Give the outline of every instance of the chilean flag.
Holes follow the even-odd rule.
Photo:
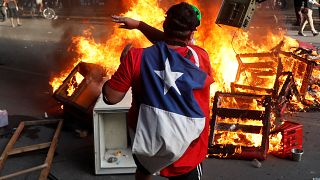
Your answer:
[[[205,116],[193,95],[193,90],[203,88],[207,75],[198,67],[199,63],[198,56],[192,48],[188,47],[193,54],[196,64],[194,64],[188,59],[182,56],[175,51],[169,48],[163,41],[143,50],[141,65],[142,91],[143,97],[140,98],[141,101],[136,132],[132,148],[133,153],[149,172],[152,174],[159,171],[179,159],[184,153],[192,141],[199,137],[205,125]]]

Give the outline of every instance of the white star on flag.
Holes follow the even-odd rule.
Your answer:
[[[159,71],[155,70],[154,71],[164,82],[164,95],[166,95],[166,94],[170,88],[171,87],[173,87],[181,96],[181,94],[175,82],[179,77],[183,75],[183,73],[179,72],[175,72],[171,71],[170,63],[169,62],[168,57],[165,62],[165,69],[163,71]]]

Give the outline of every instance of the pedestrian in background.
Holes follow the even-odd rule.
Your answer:
[[[18,13],[18,8],[16,0],[6,0],[6,2],[8,9],[11,23],[12,27],[13,27],[17,26],[14,24],[14,18],[16,19],[17,25],[18,26],[21,26],[21,24]]]
[[[37,4],[39,14],[41,14],[43,10],[43,1],[41,0],[36,0],[36,6]]]
[[[301,24],[301,15],[302,17],[301,13],[302,3],[303,5],[302,1],[304,0],[294,0],[294,6],[296,18],[296,21],[294,25],[296,26],[300,26]]]
[[[319,35],[319,32],[316,31],[314,26],[313,19],[312,15],[313,11],[312,9],[313,5],[320,7],[320,4],[314,0],[303,0],[304,6],[301,10],[302,18],[302,20],[299,32],[298,31],[298,35],[302,36],[306,36],[303,31],[304,31],[306,24],[309,23],[310,25],[311,31],[314,37],[315,36]]]
[[[0,9],[1,7],[0,12],[2,16],[2,22],[4,22],[6,20],[7,16],[5,2],[4,0],[0,0]]]

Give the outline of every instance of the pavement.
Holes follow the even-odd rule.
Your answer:
[[[66,37],[63,29],[73,34],[80,34],[82,29],[90,23],[100,26],[105,26],[109,21],[108,17],[112,13],[105,13],[103,9],[97,10],[85,8],[81,9],[58,10],[59,20],[50,22],[44,21],[56,27],[46,29],[46,25],[40,26],[39,22],[41,21],[25,20],[33,24],[27,27],[39,27],[44,28],[36,38],[37,43],[30,41],[35,41],[34,37],[27,36],[26,29],[12,29],[1,23],[1,41],[7,42],[9,48],[5,50],[0,49],[0,86],[0,107],[9,110],[9,125],[0,131],[0,151],[1,153],[20,121],[37,120],[45,118],[49,119],[64,118],[59,109],[60,104],[52,99],[47,82],[54,67],[56,72],[62,65],[56,59],[65,60],[67,55],[63,54],[66,46],[61,39],[57,40],[56,37]],[[254,166],[252,161],[242,160],[208,158],[203,163],[204,171],[203,180],[316,180],[320,180],[320,111],[294,113],[287,116],[287,120],[294,121],[303,124],[303,147],[304,153],[300,162],[292,161],[288,159],[282,159],[269,154],[266,160],[261,162],[261,168]],[[134,174],[94,175],[94,144],[93,134],[80,138],[74,131],[76,120],[65,121],[53,161],[49,179],[70,180],[134,180]],[[26,156],[16,156],[7,160],[5,166],[0,175],[4,175],[17,170],[41,164],[45,158],[46,152],[42,151],[38,153],[31,153]],[[37,143],[46,142],[53,132],[53,128],[36,126],[25,130],[17,143],[17,147]],[[320,47],[320,36],[315,37],[306,31],[307,37],[297,36],[298,27],[292,25],[294,21],[293,10],[282,11],[281,21],[287,30],[287,35],[296,39],[313,44]],[[16,180],[33,180],[38,178],[39,171],[12,178]],[[39,53],[41,57],[34,59],[27,57],[35,53]],[[72,28],[72,23],[82,24],[79,29]],[[70,22],[70,26],[61,26],[62,21]],[[319,18],[315,17],[315,21],[319,30]],[[51,50],[60,55],[52,57]],[[161,180],[165,178],[155,176],[154,180]],[[96,37],[106,35],[109,32],[103,32]],[[26,60],[16,61],[25,55]],[[20,47],[20,51],[14,51],[14,47]],[[36,61],[35,65],[30,65],[30,61]],[[20,83],[13,84],[13,80]],[[97,13],[92,15],[93,11]]]

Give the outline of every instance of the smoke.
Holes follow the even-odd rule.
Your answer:
[[[271,5],[265,4],[263,4],[268,2],[264,2],[262,3],[257,5],[257,9],[256,9],[251,22],[250,26],[248,30],[249,38],[250,39],[258,44],[262,44],[268,42],[269,39],[270,41],[270,35],[275,35],[279,37],[280,37],[279,40],[283,38],[286,32],[286,29],[285,24],[282,20],[284,19],[282,14],[281,11],[273,9]]]

